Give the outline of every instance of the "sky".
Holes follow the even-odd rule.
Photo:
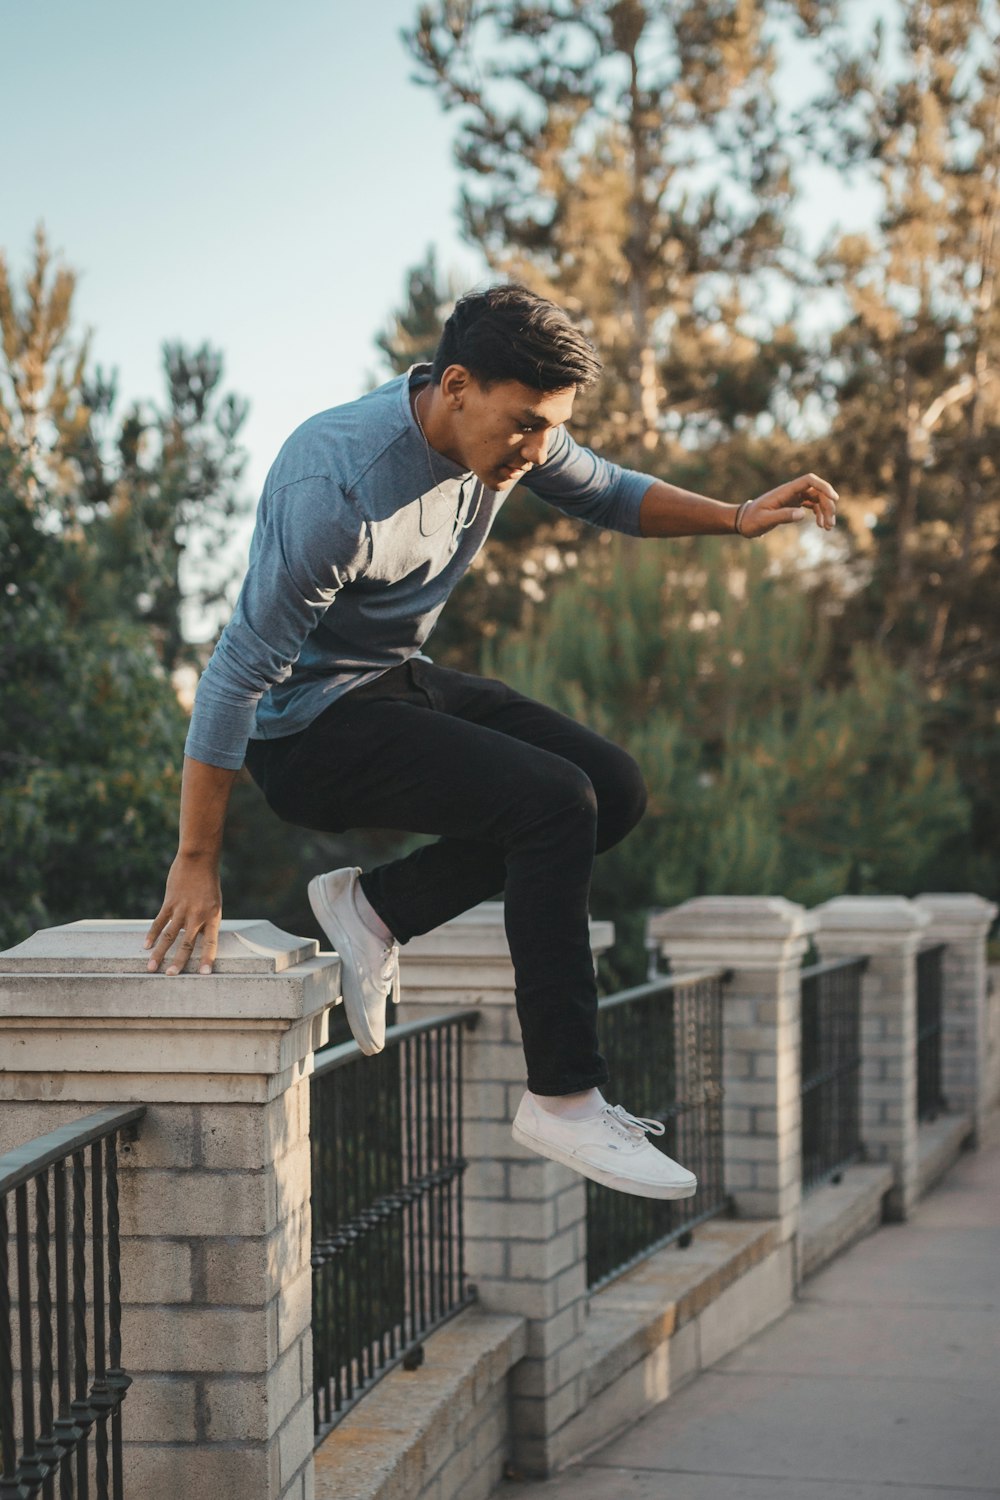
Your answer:
[[[91,328],[93,361],[118,372],[119,403],[163,397],[160,347],[165,340],[209,343],[224,353],[226,388],[248,398],[246,495],[255,502],[267,470],[287,434],[313,412],[353,398],[385,374],[373,338],[402,300],[406,273],[434,243],[440,267],[466,289],[489,278],[485,263],[457,232],[458,173],[451,158],[454,122],[419,84],[398,33],[415,18],[418,0],[282,0],[175,0],[155,5],[126,0],[25,0],[4,6],[0,82],[8,130],[0,146],[0,243],[18,283],[28,265],[34,226],[43,221],[54,251],[80,275],[74,313],[79,329]],[[805,229],[817,243],[836,209],[852,228],[863,213],[862,199],[844,184],[815,180],[805,215]],[[854,0],[865,27],[892,0]],[[808,70],[792,66],[781,83],[786,90],[808,90]],[[233,545],[243,559],[253,520],[248,520]]]
[[[43,220],[54,249],[80,275],[75,307],[79,325],[92,327],[94,360],[117,369],[124,398],[161,395],[160,347],[164,340],[208,341],[224,352],[226,384],[249,399],[247,487],[255,496],[280,443],[306,415],[361,394],[374,374],[384,379],[373,337],[401,300],[406,272],[434,242],[443,268],[453,268],[470,286],[486,275],[483,261],[458,238],[454,213],[458,178],[451,162],[451,126],[429,91],[409,81],[413,69],[397,33],[416,14],[415,0],[285,0],[279,5],[258,0],[176,0],[158,6],[121,0],[4,5],[0,76],[6,121],[18,124],[0,155],[0,243],[18,280],[28,264],[34,226]]]

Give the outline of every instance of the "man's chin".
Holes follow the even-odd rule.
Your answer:
[[[513,488],[517,483],[522,481],[528,472],[528,467],[522,467],[512,473],[506,470],[500,470],[492,487],[498,490]]]

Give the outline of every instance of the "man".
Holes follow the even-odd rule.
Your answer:
[[[573,442],[566,429],[578,390],[592,384],[601,369],[593,349],[560,309],[519,286],[499,286],[461,298],[446,324],[432,367],[419,365],[359,400],[313,416],[288,438],[265,481],[242,594],[199,684],[185,755],[178,853],[169,873],[164,902],[146,937],[151,972],[173,951],[167,975],[181,972],[201,935],[200,973],[212,972],[221,915],[219,858],[230,785],[244,761],[274,811],[286,821],[325,831],[378,826],[434,835],[437,841],[373,870],[348,868],[316,876],[308,888],[313,911],[343,961],[343,1002],[353,1035],[367,1055],[384,1047],[386,994],[398,998],[398,946],[503,891],[528,1083],[513,1125],[516,1140],[605,1184],[642,1197],[679,1198],[695,1193],[697,1178],[647,1140],[664,1127],[607,1104],[601,1092],[609,1077],[596,1034],[597,993],[588,928],[588,896],[594,855],[619,842],[643,815],[646,793],[640,769],[626,752],[573,720],[493,680],[440,668],[421,650],[452,588],[478,553],[508,492],[519,481],[563,512],[598,526],[647,537],[734,533],[749,539],[813,513],[821,528],[834,525],[836,494],[826,481],[808,474],[737,506],[701,496],[612,464]]]

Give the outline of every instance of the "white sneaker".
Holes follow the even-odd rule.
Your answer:
[[[343,1002],[350,1029],[362,1052],[370,1056],[383,1050],[385,1042],[385,1018],[387,993],[391,990],[393,1002],[399,1004],[399,944],[387,945],[361,921],[354,903],[354,886],[361,873],[360,867],[347,867],[314,877],[308,885],[309,900],[317,920],[341,959]]]
[[[695,1175],[657,1149],[647,1139],[648,1134],[662,1135],[666,1129],[661,1122],[630,1115],[622,1106],[605,1105],[598,1114],[579,1120],[551,1114],[536,1104],[530,1092],[525,1091],[511,1129],[514,1139],[537,1153],[563,1163],[598,1183],[633,1195],[661,1199],[680,1199],[692,1196],[698,1187]]]

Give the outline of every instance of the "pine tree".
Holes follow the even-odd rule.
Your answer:
[[[579,429],[600,450],[644,469],[675,457],[678,441],[709,449],[767,410],[778,381],[792,374],[801,360],[791,323],[769,319],[754,274],[780,265],[792,192],[791,164],[782,144],[783,124],[771,84],[777,51],[767,23],[796,11],[802,31],[817,35],[834,4],[783,5],[727,0],[707,7],[702,0],[563,0],[559,2],[439,0],[422,6],[408,42],[422,78],[459,117],[456,157],[465,177],[460,212],[464,230],[496,271],[512,275],[563,305],[585,323],[607,364],[602,384],[581,407]]]
[[[74,272],[54,263],[43,228],[38,227],[32,265],[19,293],[0,254],[0,328],[4,355],[0,368],[0,446],[17,458],[16,470],[46,525],[75,543],[61,554],[66,573],[61,582],[77,629],[84,630],[96,619],[131,620],[148,630],[168,671],[197,655],[185,639],[182,614],[185,604],[204,610],[222,598],[229,579],[218,575],[218,553],[246,505],[237,487],[245,460],[238,439],[248,410],[244,400],[221,393],[222,357],[205,343],[193,351],[173,343],[163,345],[165,404],[135,403],[120,417],[116,416],[116,377],[89,366],[87,341],[73,335]]]
[[[413,364],[432,361],[445,322],[459,293],[454,276],[443,281],[438,268],[436,251],[432,244],[426,250],[424,260],[407,273],[403,305],[392,314],[385,329],[376,337],[376,344],[392,372],[397,375],[405,373]]]
[[[0,720],[5,727],[0,757],[0,949],[22,940],[38,927],[85,917],[143,917],[158,909],[164,873],[175,850],[184,715],[146,632],[127,621],[99,620],[80,632],[64,587],[68,558],[78,545],[72,534],[53,532],[44,519],[58,503],[47,491],[43,474],[28,475],[10,449],[0,444]]]
[[[816,38],[836,6],[823,3],[791,7],[730,0],[712,7],[674,0],[544,4],[439,0],[422,6],[408,42],[422,78],[457,117],[456,156],[463,173],[461,227],[498,274],[513,276],[566,307],[591,336],[606,366],[601,384],[577,400],[573,434],[610,458],[701,492],[736,501],[763,490],[800,467],[798,445],[787,432],[788,413],[807,392],[807,356],[794,327],[795,289],[803,271],[787,228],[794,184],[771,80],[778,58],[773,34],[782,26]],[[444,662],[469,667],[480,643],[518,625],[526,606],[536,601],[599,540],[599,531],[573,523],[524,491],[516,491],[500,513],[489,544],[445,611],[432,643]],[[787,311],[773,312],[760,271],[785,282]]]
[[[837,415],[824,448],[842,493],[855,496],[854,515],[869,513],[873,527],[854,527],[856,573],[866,585],[844,613],[844,640],[870,639],[882,644],[896,662],[910,667],[935,704],[931,742],[954,747],[976,807],[974,850],[939,873],[939,879],[1000,889],[1000,802],[991,768],[1000,747],[1000,648],[996,637],[995,602],[1000,584],[1000,310],[995,293],[1000,256],[1000,74],[996,47],[1000,18],[996,5],[964,0],[902,0],[898,56],[893,57],[880,36],[867,56],[840,56],[837,102],[824,104],[817,117],[843,121],[827,152],[844,167],[873,162],[884,194],[878,237],[844,236],[825,256],[832,280],[842,285],[851,311],[832,341],[825,392]]]
[[[622,939],[610,971],[618,983],[642,978],[641,922],[649,905],[672,905],[700,893],[780,894],[809,906],[840,893],[918,892],[932,876],[939,850],[968,829],[968,810],[947,757],[933,755],[921,742],[925,709],[911,674],[858,645],[839,684],[828,685],[833,636],[820,597],[803,592],[796,580],[775,573],[765,547],[748,547],[725,574],[717,565],[718,543],[703,539],[657,544],[609,535],[607,545],[593,549],[517,636],[489,644],[482,667],[630,749],[644,771],[650,795],[646,817],[622,844],[597,858],[590,906],[595,915],[614,918]]]

